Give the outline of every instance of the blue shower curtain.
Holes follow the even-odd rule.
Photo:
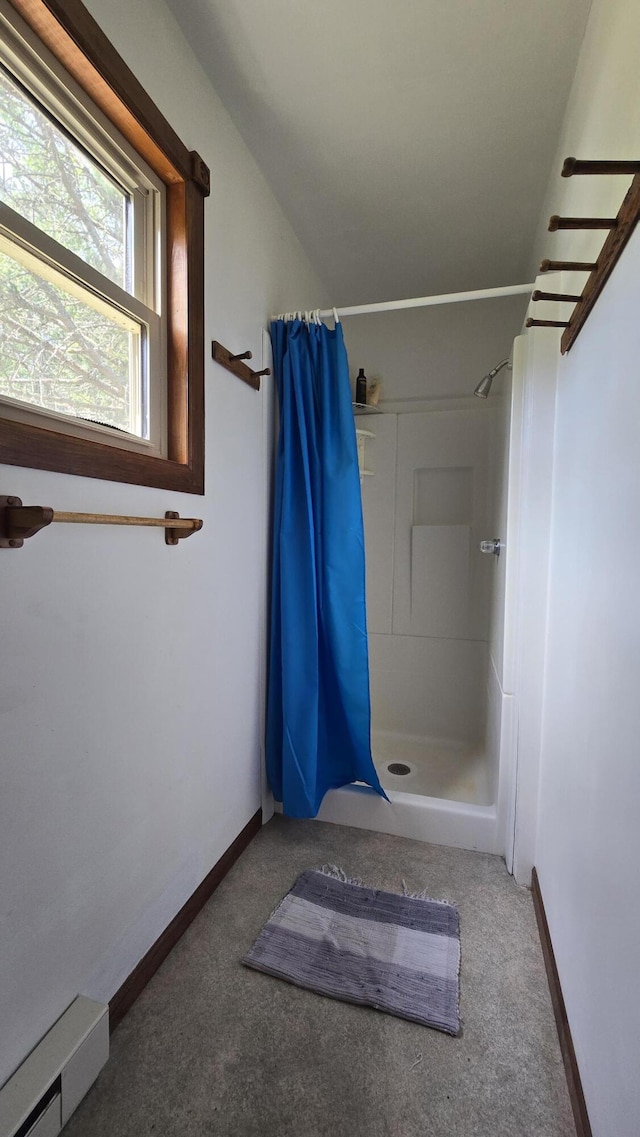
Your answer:
[[[364,539],[356,442],[346,351],[339,322],[333,331],[322,324],[277,320],[270,325],[280,417],[276,467],[266,751],[267,774],[276,800],[282,802],[285,815],[300,818],[316,816],[326,791],[355,781],[365,782],[384,797],[371,757],[368,652],[366,625]]]

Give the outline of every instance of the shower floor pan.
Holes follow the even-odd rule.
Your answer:
[[[377,772],[384,789],[479,805],[491,805],[486,757],[483,746],[450,740],[441,740],[373,732],[372,737],[372,751]]]
[[[496,805],[490,803],[487,758],[480,748],[449,740],[433,740],[373,732],[372,751],[381,782],[390,800],[386,802],[370,788],[359,783],[327,792],[317,820],[348,825],[439,844],[491,853],[499,852]],[[388,766],[397,764],[409,767],[409,774],[390,773]]]

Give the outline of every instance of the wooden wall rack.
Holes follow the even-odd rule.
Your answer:
[[[562,171],[563,178],[578,175],[633,175],[632,183],[615,218],[565,218],[555,215],[550,219],[549,230],[553,232],[565,229],[609,229],[608,234],[596,262],[555,261],[543,260],[539,272],[566,271],[583,271],[589,274],[580,296],[536,290],[532,295],[532,301],[549,301],[572,302],[576,305],[567,321],[527,319],[526,327],[548,326],[565,328],[561,340],[561,350],[563,354],[569,351],[586,321],[624,248],[631,236],[640,217],[640,161],[601,161],[581,160],[571,157],[565,160]]]
[[[182,519],[177,512],[167,511],[164,518],[55,511],[49,507],[35,506],[23,506],[21,499],[14,496],[0,496],[0,548],[22,548],[24,541],[52,523],[99,524],[156,527],[165,528],[165,544],[175,546],[181,540],[202,529],[203,520],[194,518]]]
[[[265,368],[260,371],[254,371],[242,361],[252,358],[252,351],[247,351],[237,354],[233,354],[215,339],[212,343],[212,356],[214,360],[256,390],[260,390],[260,376],[272,374],[270,368]]]

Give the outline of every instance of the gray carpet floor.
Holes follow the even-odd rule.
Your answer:
[[[576,1137],[572,1118],[530,894],[515,884],[498,857],[435,846],[352,828],[275,817],[255,838],[113,1035],[110,1062],[64,1131],[65,1137],[348,1137]],[[426,888],[433,897],[453,901],[461,913],[461,990],[462,1037],[457,1038],[369,1009],[327,999],[242,966],[239,961],[276,905],[302,870],[329,862],[375,886],[401,892],[403,877],[412,892]]]

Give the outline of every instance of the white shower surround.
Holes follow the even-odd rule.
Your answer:
[[[504,395],[476,408],[473,400],[456,399],[413,405],[407,414],[381,414],[372,421],[376,439],[369,443],[369,462],[379,476],[368,479],[363,489],[368,565],[368,614],[370,627],[373,748],[377,767],[406,758],[408,736],[423,742],[425,751],[444,738],[444,747],[466,742],[472,764],[483,751],[490,793],[474,802],[442,797],[442,785],[433,786],[431,794],[388,789],[389,803],[364,786],[348,786],[328,793],[318,818],[450,846],[506,855],[510,868],[513,842],[513,773],[516,732],[511,641],[505,647],[506,560],[475,556],[479,537],[506,537],[508,473],[517,487],[518,433],[511,421],[511,398]],[[469,610],[449,636],[411,635],[411,540],[407,541],[407,518],[402,522],[403,500],[411,499],[412,520],[416,520],[416,468],[420,467],[420,433],[426,428],[430,465],[438,469],[474,467],[474,509],[469,521],[469,562],[476,574],[469,587]],[[454,530],[450,554],[460,556],[464,543]],[[452,527],[433,528],[437,543]],[[516,436],[509,462],[509,436]],[[520,414],[518,395],[512,412]],[[446,521],[436,514],[426,521]],[[441,599],[447,609],[446,586]],[[518,506],[512,494],[511,513]],[[403,655],[408,666],[397,667]],[[464,518],[457,514],[458,531]],[[392,411],[405,409],[398,402]]]
[[[498,835],[497,810],[495,806],[482,806],[394,791],[389,792],[390,801],[386,802],[370,789],[357,786],[349,786],[328,792],[318,815],[318,820],[343,824],[442,845],[492,853],[498,853]]]
[[[485,805],[393,790],[388,791],[389,803],[367,787],[354,785],[328,791],[318,815],[318,820],[348,825],[447,846],[495,854],[506,854],[510,865],[509,846],[511,785],[511,768],[515,744],[515,729],[514,698],[504,693],[498,679],[495,668],[491,666],[487,694],[487,723],[486,742],[488,764],[496,767],[494,803]],[[402,760],[402,755],[395,755],[390,748],[386,760]]]

